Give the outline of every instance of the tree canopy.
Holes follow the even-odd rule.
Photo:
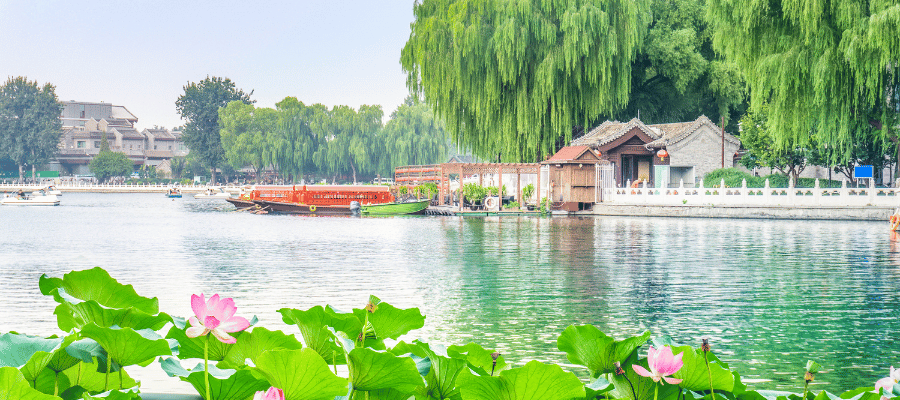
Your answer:
[[[391,118],[385,126],[381,136],[385,147],[382,159],[384,165],[381,170],[390,171],[393,166],[432,164],[438,161],[443,161],[447,158],[449,138],[442,121],[436,118],[430,107],[420,101],[416,96],[410,95],[398,109],[391,114]]]
[[[62,108],[55,93],[55,87],[48,83],[41,87],[34,81],[29,81],[24,77],[9,78],[0,89],[0,155],[6,156],[19,166],[19,178],[24,180],[24,165],[34,166],[44,164],[54,157],[58,150],[62,126],[59,118]]]
[[[179,97],[176,102],[176,108],[178,112],[187,122],[184,127],[183,141],[211,170],[211,182],[216,183],[216,169],[225,160],[225,152],[221,143],[219,120],[219,109],[225,107],[232,101],[240,101],[247,104],[254,103],[250,98],[252,91],[248,94],[237,88],[229,78],[208,77],[197,83],[192,82],[184,86],[184,94]]]
[[[554,151],[558,139],[570,140],[574,125],[585,126],[602,113],[612,114],[627,104],[631,82],[631,64],[642,42],[649,16],[646,0],[516,0],[499,2],[487,0],[425,0],[414,5],[415,20],[411,25],[411,34],[401,53],[401,63],[408,76],[408,84],[414,91],[423,93],[426,101],[446,123],[456,142],[482,156],[491,158],[500,151],[508,161],[535,161]]]
[[[103,182],[111,177],[118,176],[129,176],[133,171],[134,162],[127,157],[125,153],[111,151],[108,142],[106,133],[103,133],[100,150],[97,156],[92,159],[89,165],[90,170],[99,181]]]
[[[880,134],[889,136],[888,130],[897,123],[898,67],[900,63],[900,0],[845,0],[839,1],[817,0],[709,0],[708,19],[714,32],[713,39],[715,46],[744,71],[751,89],[751,107],[768,106],[768,121],[775,145],[782,149],[806,145],[813,137],[833,147],[835,155],[847,158],[853,147],[854,130],[875,114],[881,121],[875,121]]]

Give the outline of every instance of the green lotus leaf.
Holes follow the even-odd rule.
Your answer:
[[[405,393],[394,389],[381,389],[369,392],[369,400],[408,400],[412,397],[409,393]]]
[[[614,385],[606,379],[601,376],[596,379],[585,386],[585,390],[586,394],[585,399],[591,400],[596,399],[606,399],[607,393],[615,389]]]
[[[282,308],[277,311],[282,314],[283,321],[287,324],[297,325],[306,346],[316,351],[319,355],[335,364],[337,360],[345,359],[344,353],[335,341],[334,336],[327,327],[331,327],[334,331],[344,332],[348,337],[356,338],[362,328],[362,323],[353,314],[345,313],[339,313],[329,306],[327,307],[316,306],[306,311],[287,308]]]
[[[172,318],[164,313],[153,315],[132,307],[122,309],[106,308],[93,300],[75,304],[64,302],[57,306],[54,312],[57,317],[58,326],[62,331],[69,332],[73,329],[82,327],[89,322],[93,322],[102,327],[118,326],[132,328],[137,330],[144,329],[159,330],[168,322],[172,322]]]
[[[421,342],[417,342],[417,347],[421,349],[430,361],[430,367],[425,377],[426,385],[417,389],[417,393],[424,399],[461,399],[460,391],[457,387],[457,379],[461,372],[467,368],[467,364],[466,360],[457,358],[450,358],[447,354],[447,350],[442,346],[437,345],[433,346]]]
[[[230,369],[222,369],[210,364],[210,386],[211,398],[219,400],[243,400],[251,398],[255,392],[266,390],[270,387],[270,383],[254,376],[249,369],[234,370]],[[193,369],[189,371],[183,368],[177,358],[160,359],[161,368],[170,376],[177,376],[183,381],[190,383],[201,396],[205,396],[205,381],[204,366],[201,362]]]
[[[596,378],[602,374],[615,372],[614,362],[622,362],[630,356],[634,351],[648,340],[650,335],[648,331],[639,336],[629,338],[616,342],[612,337],[608,336],[592,325],[571,325],[565,329],[558,339],[557,346],[559,350],[566,352],[568,360],[573,363],[585,366],[590,370],[592,378]]]
[[[633,352],[622,364],[625,375],[610,374],[609,376],[618,394],[615,398],[627,398],[641,400],[654,400],[654,387],[658,385],[659,391],[657,400],[675,400],[681,391],[678,386],[669,384],[661,385],[655,382],[650,378],[640,376],[634,370],[632,366],[634,364],[640,365],[649,370],[646,359],[642,359],[638,360],[637,352]]]
[[[116,390],[111,391],[102,393],[94,395],[85,394],[80,398],[83,400],[141,400],[140,392],[133,390],[124,391]]]
[[[338,377],[331,372],[327,363],[317,352],[309,348],[295,350],[277,349],[264,352],[256,359],[256,368],[268,381],[271,386],[277,387],[283,390],[286,400],[307,400],[332,399],[336,396],[346,395],[348,391],[348,383],[346,379]]]
[[[67,378],[69,386],[65,388],[61,386],[58,390],[62,391],[74,387],[80,387],[94,394],[103,392],[113,388],[131,388],[137,386],[137,382],[129,376],[124,369],[107,374],[104,372],[97,372],[104,368],[97,362],[92,363],[80,363],[62,372]]]
[[[872,387],[862,387],[842,393],[839,397],[846,400],[879,400],[881,397],[881,395],[872,391],[875,389]],[[895,390],[900,388],[897,388],[900,384],[895,385]]]
[[[399,357],[387,352],[378,351],[367,348],[356,348],[349,352],[349,368],[352,386],[354,390],[371,391],[382,389],[395,389],[404,393],[411,393],[419,386],[425,385],[414,360],[409,357]]]
[[[204,346],[206,341],[209,340],[209,361],[220,361],[224,359],[229,349],[235,345],[231,344],[226,344],[209,335],[192,338],[187,337],[186,332],[186,328],[180,328],[173,326],[166,335],[166,339],[171,339],[176,340],[179,344],[177,357],[181,359],[204,358]],[[231,333],[229,334],[237,339],[235,340],[240,340],[240,336],[244,334],[244,331]]]
[[[84,326],[81,331],[81,335],[95,340],[105,349],[110,359],[121,366],[127,366],[151,362],[158,356],[172,354],[172,350],[168,341],[162,338],[152,330],[148,329],[140,330],[135,330],[131,328],[101,327],[92,322]]]
[[[223,360],[218,363],[217,367],[235,369],[239,368],[245,364],[245,360],[249,358],[255,362],[258,356],[268,350],[281,348],[282,349],[300,349],[304,346],[292,335],[288,335],[280,331],[270,331],[262,327],[256,327],[250,332],[240,335],[235,345],[229,347]]]
[[[463,400],[565,400],[584,397],[585,393],[584,385],[574,374],[564,371],[557,365],[548,365],[535,361],[531,361],[523,367],[501,371],[498,377],[478,376],[468,372],[462,373],[457,379]]]
[[[713,362],[709,362],[709,371],[707,371],[707,366],[703,351],[699,349],[694,349],[689,346],[672,347],[673,355],[682,354],[683,367],[672,375],[675,378],[684,380],[679,384],[682,388],[695,391],[704,391],[710,389],[710,382],[715,390],[732,392],[734,385],[734,378],[731,371],[727,370],[717,363]]]
[[[46,360],[38,369],[38,373],[49,362],[53,352],[61,347],[64,338],[47,338],[11,333],[0,335],[0,367],[6,367],[6,366],[18,368],[23,366],[35,357]]]
[[[93,300],[105,307],[122,309],[132,307],[152,315],[159,314],[158,299],[139,296],[131,285],[121,285],[102,268],[96,267],[92,269],[68,272],[61,278],[53,278],[43,274],[39,281],[39,285],[42,295],[53,295],[55,300],[61,303],[67,301],[75,304],[76,302],[66,298],[71,297],[83,301]]]
[[[85,363],[92,363],[95,358],[106,361],[107,355],[105,351],[99,343],[92,339],[82,339],[72,343],[65,349],[67,354]]]
[[[473,371],[481,376],[487,376],[496,375],[501,371],[509,368],[502,355],[499,355],[495,365],[492,355],[493,352],[485,349],[476,343],[472,342],[462,346],[455,345],[448,348],[447,353],[449,357],[459,359],[465,360]]]
[[[42,393],[32,388],[19,370],[14,367],[5,366],[0,368],[0,400],[60,400],[59,397]]]
[[[368,320],[374,329],[377,339],[382,340],[387,338],[396,339],[412,330],[423,328],[425,319],[418,308],[399,309],[385,302],[381,302],[376,296],[370,296],[369,302],[375,305],[375,311],[370,313],[364,309],[354,309],[354,314],[360,321],[364,321],[368,312]]]

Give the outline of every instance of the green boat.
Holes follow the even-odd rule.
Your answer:
[[[424,214],[426,209],[430,203],[430,200],[423,200],[419,201],[399,203],[391,203],[364,205],[360,208],[363,215],[407,215]]]

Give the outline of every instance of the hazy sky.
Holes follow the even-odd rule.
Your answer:
[[[294,96],[306,104],[347,105],[356,108],[363,104],[381,104],[386,117],[403,101],[408,92],[399,62],[400,52],[409,35],[413,1],[409,0],[182,1],[64,1],[0,0],[0,78],[23,76],[40,84],[52,83],[60,100],[101,101],[124,106],[137,116],[139,129],[157,125],[171,128],[184,123],[176,112],[175,103],[185,84],[202,80],[209,75],[229,78],[246,92],[252,91],[257,106],[271,107],[286,96]]]

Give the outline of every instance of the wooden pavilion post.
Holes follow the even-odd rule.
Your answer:
[[[535,194],[538,206],[539,208],[542,199],[541,198],[541,165],[542,164],[538,163],[537,168],[537,176],[536,183],[537,187],[535,189]]]
[[[516,170],[517,182],[517,186],[516,201],[519,205],[521,210],[522,204],[523,206],[522,198],[521,177],[521,168],[517,168]]]
[[[464,169],[461,163],[459,169],[459,176],[458,199],[458,203],[459,201],[458,208],[461,213],[463,210],[463,206],[464,200],[462,188],[463,188],[464,176]]]

